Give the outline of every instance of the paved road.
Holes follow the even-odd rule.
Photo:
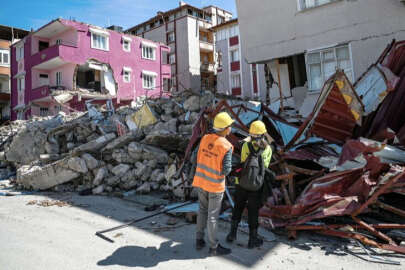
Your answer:
[[[369,263],[342,251],[342,242],[313,235],[301,236],[298,241],[290,242],[279,236],[276,242],[266,243],[262,249],[250,250],[246,249],[247,236],[242,234],[237,243],[232,245],[233,251],[232,255],[224,257],[207,257],[208,249],[198,252],[194,250],[194,225],[186,225],[170,230],[155,230],[160,226],[166,226],[167,216],[160,216],[132,227],[108,234],[116,243],[110,243],[94,236],[95,231],[111,227],[131,218],[150,214],[143,211],[137,205],[120,199],[94,196],[82,197],[71,194],[50,194],[7,197],[0,197],[0,270],[39,270],[56,269],[61,270],[102,269],[136,269],[140,268],[167,269],[270,269],[404,269],[405,259],[391,258],[402,262],[402,266],[394,266]],[[40,202],[51,199],[72,201],[74,206],[52,206],[26,205],[32,200]],[[222,228],[219,237],[224,240],[226,232]],[[179,219],[178,225],[184,224],[183,220]]]

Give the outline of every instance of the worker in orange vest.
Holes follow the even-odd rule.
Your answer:
[[[231,172],[232,166],[232,161],[233,145],[225,138],[231,133],[231,126],[234,121],[226,112],[220,112],[214,119],[213,127],[215,131],[202,137],[199,147],[194,152],[192,159],[195,167],[195,172],[193,182],[193,186],[198,189],[199,207],[199,212],[197,218],[197,225],[196,248],[198,250],[202,249],[205,245],[204,236],[205,226],[207,228],[209,244],[210,244],[209,254],[213,256],[230,254],[231,250],[220,245],[216,237],[218,224],[218,220],[225,189],[225,177]]]

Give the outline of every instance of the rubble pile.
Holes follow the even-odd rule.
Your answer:
[[[171,191],[178,197],[184,196],[183,180],[176,174],[178,166],[192,132],[193,124],[198,118],[200,110],[212,104],[214,97],[208,93],[200,96],[184,93],[181,97],[153,99],[146,100],[136,108],[122,107],[113,112],[97,110],[93,107],[87,112],[68,115],[60,114],[54,117],[38,118],[27,121],[17,121],[0,128],[1,150],[1,168],[0,173],[3,179],[16,175],[16,183],[24,189],[44,190],[89,192],[95,194],[113,193],[135,190],[141,193],[148,193],[155,190]]]
[[[234,146],[236,160],[241,148],[241,141],[247,133],[249,124],[258,118],[265,122],[269,134],[273,140],[273,156],[270,168],[276,175],[268,187],[270,195],[260,213],[260,223],[267,228],[286,228],[290,237],[295,238],[298,230],[311,230],[327,235],[353,239],[367,245],[405,254],[405,248],[403,244],[405,240],[405,142],[404,138],[405,130],[404,106],[405,100],[405,42],[393,42],[373,66],[353,86],[341,69],[326,81],[313,111],[303,123],[297,124],[289,119],[284,119],[263,104],[251,107],[246,104],[231,105],[226,101],[220,102],[214,110],[205,110],[206,117],[201,117],[186,152],[186,160],[200,138],[207,130],[208,124],[207,119],[219,111],[226,110],[232,113],[237,120],[233,132],[228,138]],[[236,161],[230,178],[237,175],[241,165]],[[232,186],[230,181],[227,186],[232,190]]]

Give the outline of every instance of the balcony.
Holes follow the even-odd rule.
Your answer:
[[[165,77],[170,77],[171,75],[171,65],[169,64],[162,64],[162,76]]]
[[[32,66],[35,68],[45,70],[50,70],[60,66],[67,63],[64,59],[67,57],[75,55],[75,51],[78,47],[74,44],[68,43],[63,41],[59,44],[56,44],[37,53],[32,56]]]
[[[200,51],[207,52],[212,52],[214,51],[214,47],[213,43],[208,42],[206,41],[200,40]]]
[[[45,98],[49,96],[51,91],[50,92],[50,87],[49,85],[45,85],[36,88],[32,90],[31,95],[32,100],[37,100]]]
[[[203,30],[207,30],[212,27],[212,23],[211,22],[199,20],[198,23],[200,29]]]
[[[201,62],[200,68],[201,72],[215,72],[215,65],[214,63],[206,62]]]

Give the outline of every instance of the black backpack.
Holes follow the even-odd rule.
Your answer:
[[[262,156],[263,150],[261,149],[255,150],[252,143],[247,143],[250,153],[244,164],[241,172],[241,176],[239,180],[239,185],[243,188],[249,191],[258,191],[263,185],[265,177],[265,169],[264,162]]]

